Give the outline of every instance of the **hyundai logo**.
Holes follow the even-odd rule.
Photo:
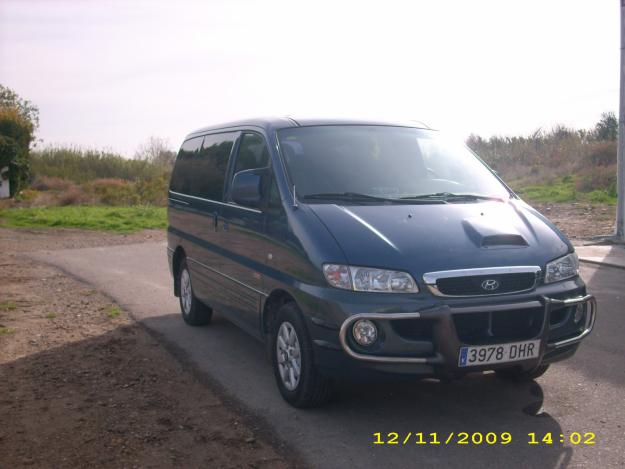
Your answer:
[[[484,280],[481,284],[482,289],[486,291],[494,291],[498,289],[500,285],[498,281],[493,279],[486,279],[488,280]]]

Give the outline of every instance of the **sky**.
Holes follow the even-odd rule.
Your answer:
[[[39,136],[45,145],[67,144],[112,150],[130,157],[151,136],[166,138],[177,149],[186,134],[200,127],[243,118],[270,115],[284,116],[416,119],[463,139],[472,133],[484,136],[528,134],[538,128],[562,124],[578,128],[592,128],[602,112],[618,110],[619,64],[619,2],[615,0],[486,0],[460,1],[408,0],[220,1],[0,0],[0,82],[36,104],[40,110]]]

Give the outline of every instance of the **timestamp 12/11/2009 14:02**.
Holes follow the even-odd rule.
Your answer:
[[[509,432],[486,432],[450,432],[445,434],[436,432],[410,432],[404,433],[390,432],[386,433],[376,432],[373,436],[372,445],[407,445],[411,444],[422,445],[510,445],[513,441],[513,435]],[[582,445],[591,446],[596,445],[596,435],[592,432],[572,432],[568,434],[547,432],[542,434],[530,432],[524,440],[528,445],[548,445],[569,443],[573,445]]]

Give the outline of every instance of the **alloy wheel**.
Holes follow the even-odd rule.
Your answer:
[[[188,270],[184,269],[181,274],[181,291],[180,289],[183,311],[185,314],[189,314],[191,310],[192,300],[192,292],[190,276]]]
[[[276,345],[277,361],[280,375],[283,385],[290,391],[295,390],[299,383],[301,372],[301,361],[300,344],[295,330],[292,324],[285,321],[281,325],[278,331]]]

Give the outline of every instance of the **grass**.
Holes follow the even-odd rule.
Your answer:
[[[54,313],[50,313],[45,316],[48,319],[54,319],[58,316]]]
[[[27,228],[59,227],[89,229],[94,230],[103,230],[121,233],[130,233],[145,229],[158,229],[167,227],[166,208],[150,206],[130,206],[120,207],[79,205],[81,206],[71,206],[36,208],[13,208],[0,210],[0,219],[6,227]]]
[[[0,327],[0,335],[4,335],[9,334],[14,332],[14,330],[6,327]]]
[[[574,181],[570,178],[565,177],[553,183],[541,185],[531,185],[518,188],[515,191],[524,199],[535,202],[548,203],[583,202],[593,203],[616,204],[617,199],[606,190],[596,190],[589,192],[581,192],[576,190]]]
[[[557,203],[560,202],[573,202],[578,200],[579,195],[572,181],[559,181],[551,184],[526,186],[518,189],[517,191],[522,198],[537,202]]]
[[[0,310],[5,311],[12,311],[16,309],[17,307],[16,303],[12,301],[6,301],[1,303],[0,304]]]
[[[114,318],[118,317],[121,313],[121,309],[119,307],[115,306],[110,306],[107,311],[107,313],[106,313],[109,318]]]
[[[590,202],[595,203],[603,203],[611,205],[617,205],[617,197],[605,190],[595,190],[586,194]]]

